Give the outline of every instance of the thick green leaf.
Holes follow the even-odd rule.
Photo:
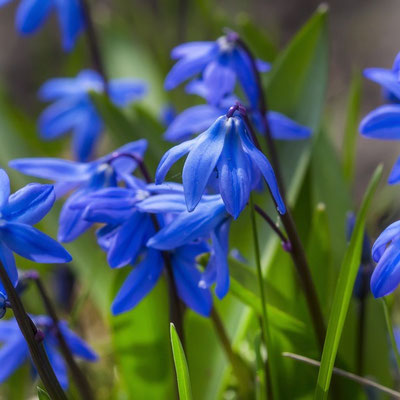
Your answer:
[[[354,174],[354,170],[356,151],[356,146],[358,134],[358,125],[361,106],[362,86],[362,77],[360,73],[356,73],[352,81],[349,92],[349,96],[347,110],[347,116],[345,129],[343,143],[343,171],[345,179],[350,183],[352,182]]]
[[[192,396],[190,380],[189,372],[187,363],[183,347],[175,327],[172,322],[170,325],[170,331],[171,343],[177,379],[179,395],[180,400],[191,400]]]
[[[349,246],[346,252],[340,272],[332,307],[327,332],[321,363],[315,395],[315,399],[325,399],[328,394],[332,373],[342,332],[346,317],[357,273],[360,263],[362,246],[366,217],[369,206],[382,174],[382,166],[379,166],[376,170],[367,189],[364,199],[357,217],[356,223]]]

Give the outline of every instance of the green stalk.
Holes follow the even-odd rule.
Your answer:
[[[394,335],[394,333],[390,315],[389,309],[386,298],[384,297],[380,300],[382,300],[383,310],[384,310],[385,320],[389,336],[393,350],[395,357],[398,370],[399,372],[400,370],[400,356],[396,341]]]

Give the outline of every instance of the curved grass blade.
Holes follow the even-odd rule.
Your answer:
[[[192,396],[190,380],[188,367],[183,347],[180,340],[175,327],[173,323],[170,323],[170,332],[173,355],[177,378],[179,397],[180,400],[191,400]]]
[[[354,284],[361,259],[361,254],[366,215],[370,204],[382,174],[382,165],[379,165],[375,171],[366,192],[359,212],[357,216],[356,224],[347,250],[342,264],[336,288],[330,316],[328,326],[315,393],[315,400],[326,399],[328,394],[334,365],[352,293]]]

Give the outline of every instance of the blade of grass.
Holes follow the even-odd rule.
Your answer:
[[[382,165],[379,165],[375,171],[365,194],[356,222],[350,243],[344,257],[339,276],[336,288],[327,330],[315,394],[315,400],[326,399],[328,394],[334,365],[342,332],[350,301],[360,261],[365,223],[367,211],[382,174]]]
[[[170,330],[171,342],[176,373],[178,386],[179,396],[179,400],[191,400],[192,396],[190,380],[188,367],[182,344],[178,335],[175,327],[172,322],[170,325]]]

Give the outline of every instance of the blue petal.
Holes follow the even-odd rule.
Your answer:
[[[113,80],[109,83],[109,87],[110,97],[116,106],[123,107],[134,101],[142,98],[146,94],[147,90],[147,85],[142,80],[136,79],[122,78]]]
[[[184,57],[194,57],[203,55],[216,48],[217,46],[215,42],[207,41],[198,41],[194,42],[190,42],[181,44],[175,47],[171,52],[171,59],[178,59]]]
[[[267,183],[274,199],[277,205],[278,211],[282,214],[286,213],[286,208],[283,200],[280,194],[278,185],[275,174],[272,167],[267,159],[263,153],[259,150],[256,147],[249,137],[249,135],[241,119],[235,117],[235,122],[237,126],[237,130],[241,137],[244,150],[248,153],[251,159],[259,169]]]
[[[400,139],[400,105],[384,105],[369,113],[360,123],[360,132],[366,137],[384,140]]]
[[[165,80],[164,86],[166,90],[170,90],[174,88],[187,79],[201,72],[206,66],[215,56],[214,48],[210,48],[212,49],[207,52],[180,59],[172,68],[168,74]]]
[[[2,169],[0,169],[0,210],[2,210],[6,205],[8,201],[10,194],[10,183],[9,178],[6,172]]]
[[[379,68],[369,68],[364,70],[364,76],[369,79],[379,84],[387,90],[398,98],[400,98],[400,84],[397,74],[391,70],[387,69]]]
[[[191,150],[194,145],[195,145],[197,138],[182,143],[172,148],[165,153],[162,158],[157,168],[155,176],[155,183],[160,184],[164,181],[165,177],[172,165],[176,162]]]
[[[28,359],[29,355],[29,350],[24,338],[20,332],[17,332],[0,350],[0,383],[4,383],[10,376],[14,372]]]
[[[258,59],[256,59],[256,65],[257,69],[260,73],[264,73],[270,71],[271,67],[271,64],[262,60]]]
[[[22,334],[19,328],[17,321],[16,321],[14,317],[13,319],[5,320],[4,319],[0,321],[0,342],[6,342],[10,340],[10,339]]]
[[[212,231],[227,215],[224,204],[218,195],[218,199],[215,201],[203,202],[192,212],[185,211],[180,214],[169,224],[163,228],[154,236],[148,241],[147,246],[163,250],[171,250],[189,243],[200,238],[208,237]]]
[[[284,140],[295,140],[304,139],[309,138],[312,132],[309,128],[304,126],[277,112],[273,111],[269,111],[267,115],[268,121],[270,125],[272,135],[275,139]]]
[[[400,221],[396,221],[387,227],[379,236],[376,240],[372,248],[372,255],[374,262],[378,262],[383,255],[385,251],[388,244],[392,241],[396,241],[400,236]]]
[[[201,273],[195,266],[184,262],[177,257],[173,257],[172,261],[173,267],[173,273],[179,296],[187,306],[199,314],[206,317],[210,315],[213,303],[211,294],[209,290],[204,288],[199,287],[199,282],[201,278]]]
[[[159,251],[155,251],[150,249],[140,263],[130,272],[113,302],[112,307],[112,313],[116,315],[132,309],[151,291],[156,284],[160,276],[164,266],[162,257]]]
[[[17,28],[21,33],[26,34],[32,33],[40,27],[44,22],[47,16],[48,16],[53,5],[53,0],[22,0],[17,10],[16,17],[16,24]]]
[[[19,223],[9,222],[5,222],[0,225],[0,239],[12,250],[23,257],[36,262],[43,263],[63,263],[71,261],[72,259],[70,255],[58,242],[31,226]]]
[[[236,75],[229,64],[226,56],[220,56],[217,60],[210,62],[205,69],[203,74],[203,78],[205,86],[209,88],[206,99],[208,103],[212,104],[217,105],[225,95],[232,93],[234,89],[236,81]]]
[[[119,268],[134,262],[139,252],[142,248],[148,232],[152,225],[147,214],[136,212],[124,223],[116,233],[111,242],[107,258],[109,264],[111,268]]]
[[[87,193],[85,190],[77,192],[70,196],[63,206],[59,217],[59,221],[58,240],[65,243],[72,241],[83,233],[92,226],[92,223],[84,220],[83,215],[84,210],[80,209],[76,209],[72,208],[74,202]]]
[[[84,22],[83,15],[81,7],[79,0],[56,0],[55,2],[58,12],[59,21],[61,29],[62,37],[62,46],[65,51],[70,51],[72,50],[79,35],[84,27]]]
[[[73,138],[72,146],[75,157],[78,161],[84,162],[89,160],[93,154],[101,133],[103,129],[103,124],[101,120],[96,113],[92,113],[90,112],[83,118],[79,126],[77,126],[74,133]]]
[[[389,294],[396,289],[400,282],[400,242],[397,240],[396,242],[392,242],[381,257],[371,277],[371,290],[375,298],[378,298]]]
[[[224,145],[225,135],[232,129],[233,125],[232,120],[223,116],[218,119],[209,129],[197,137],[195,143],[191,149],[183,168],[182,178],[188,211],[192,211],[198,204],[203,194],[209,179],[216,166]]]
[[[59,323],[59,327],[66,341],[68,346],[73,354],[79,357],[92,362],[97,361],[98,357],[96,353],[90,348],[86,342],[81,339],[81,338],[68,328],[67,324],[64,320]]]
[[[60,384],[65,391],[69,385],[67,368],[63,358],[59,353],[54,345],[46,342],[45,340],[45,347],[48,357],[49,361]]]
[[[0,260],[8,275],[14,287],[16,287],[16,286],[18,282],[18,273],[13,253],[12,252],[4,243],[0,242]],[[0,291],[4,293],[5,293],[5,289],[0,281]]]
[[[0,7],[5,5],[11,2],[13,0],[0,0]]]
[[[74,98],[64,98],[51,105],[44,110],[39,119],[39,128],[42,138],[49,140],[53,139],[68,132],[76,127],[79,127],[85,120],[87,116],[88,108],[87,102]]]
[[[4,217],[8,220],[33,225],[40,221],[50,210],[54,204],[55,198],[54,189],[52,185],[45,185],[34,183],[27,185],[12,195],[10,196],[8,204],[3,210]]]
[[[25,174],[41,178],[58,181],[77,182],[81,182],[87,180],[91,175],[91,169],[90,165],[82,163],[54,158],[23,158],[21,159],[16,159],[9,162],[9,166]]]
[[[162,213],[167,212],[174,213],[178,213],[186,211],[186,205],[183,193],[179,194],[162,194],[154,196],[151,196],[141,202],[137,204],[137,208],[143,212],[154,213]]]
[[[236,132],[227,133],[223,150],[217,167],[218,171],[219,190],[228,212],[236,219],[247,204],[251,189],[251,172],[249,156],[242,150],[241,143],[239,136]]]
[[[181,113],[172,121],[164,135],[165,139],[169,141],[178,141],[185,140],[192,135],[196,133],[203,132],[210,127],[215,120],[221,115],[220,109],[209,105],[199,105],[187,109]]]
[[[72,96],[83,96],[86,92],[86,88],[82,87],[79,82],[76,78],[54,78],[45,82],[40,88],[38,94],[40,99],[44,101],[50,101],[59,99],[63,97]]]

